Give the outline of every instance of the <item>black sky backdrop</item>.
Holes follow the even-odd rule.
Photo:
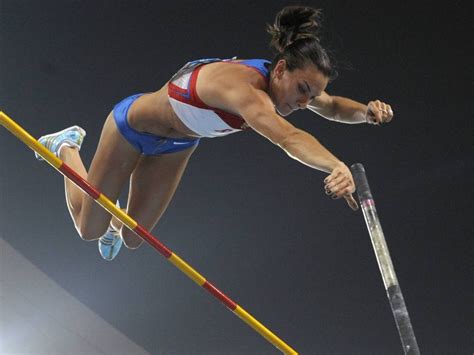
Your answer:
[[[422,354],[470,354],[474,350],[472,295],[473,178],[472,51],[471,2],[348,1],[298,1],[324,10],[323,44],[333,51],[340,65],[339,76],[326,90],[364,103],[378,98],[392,105],[395,115],[393,122],[385,126],[345,125],[326,120],[309,111],[294,113],[288,120],[311,133],[347,164],[364,163],[385,234]],[[246,132],[219,139],[204,139],[191,160],[178,191],[154,233],[160,240],[302,354],[402,354],[400,342],[361,211],[353,212],[341,201],[333,201],[324,196],[323,181],[325,174],[303,166],[256,133]],[[298,3],[293,1],[81,1],[1,0],[0,107],[35,137],[76,124],[88,131],[81,152],[87,167],[94,153],[105,117],[119,100],[131,94],[156,90],[187,61],[205,57],[271,58],[265,26],[283,6]],[[111,264],[100,259],[96,243],[82,242],[75,231],[64,202],[63,178],[46,164],[37,162],[31,150],[2,128],[0,136],[0,236],[75,297],[152,354],[274,354],[278,351],[146,245],[136,251],[124,250]]]

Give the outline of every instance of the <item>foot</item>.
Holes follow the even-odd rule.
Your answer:
[[[103,259],[110,261],[114,259],[118,254],[123,243],[122,239],[119,232],[110,224],[107,231],[98,241],[98,245],[99,251]],[[120,208],[119,200],[115,203],[117,207]]]
[[[38,141],[59,158],[60,149],[64,146],[80,149],[81,145],[86,134],[85,130],[78,126],[72,126],[61,131],[40,137]],[[40,155],[35,152],[36,158],[41,161],[44,160]]]
[[[118,254],[123,243],[122,239],[120,235],[120,232],[116,230],[110,225],[107,231],[98,241],[98,245],[99,251],[103,259],[110,261],[114,259]]]

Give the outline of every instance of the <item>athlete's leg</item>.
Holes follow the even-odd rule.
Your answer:
[[[65,188],[66,202],[68,208],[73,221],[76,228],[78,231],[78,223],[82,200],[84,193],[73,184],[68,178],[64,177]],[[83,178],[87,180],[87,172],[77,148],[71,148],[66,146],[62,146],[64,147],[60,150],[59,157]]]
[[[196,148],[196,145],[185,150],[174,153],[163,154],[156,156],[142,156],[131,177],[129,195],[127,206],[127,213],[141,225],[146,229],[151,231],[163,214],[172,198],[181,179],[190,157]],[[133,249],[137,248],[142,244],[143,240],[126,227],[124,225],[121,230],[121,234],[125,244],[128,248]]]
[[[83,165],[78,149],[63,147],[60,152],[60,157],[63,161],[74,169],[93,186],[113,201],[117,200],[121,191],[131,174],[140,156],[139,152],[126,141],[118,130],[111,112],[105,122],[97,149],[88,173]],[[97,240],[106,231],[111,219],[111,215],[88,196],[67,179],[65,179],[66,200],[75,226],[81,237],[86,240]]]

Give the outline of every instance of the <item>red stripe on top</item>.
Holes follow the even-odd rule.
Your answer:
[[[187,90],[183,89],[176,85],[170,82],[168,85],[168,95],[172,98],[178,101],[188,104],[193,105],[193,103],[191,97],[181,95],[180,93],[186,94],[187,96]]]
[[[168,95],[174,99],[181,102],[200,108],[210,110],[214,112],[227,124],[231,127],[235,129],[241,130],[245,130],[249,128],[244,119],[241,117],[217,108],[212,107],[203,102],[197,94],[196,85],[199,72],[203,66],[202,65],[194,69],[190,77],[189,87],[189,91],[178,86],[170,82],[168,85]],[[185,97],[179,93],[187,93],[189,97]]]
[[[196,106],[201,108],[213,110],[215,109],[211,107],[204,103],[200,98],[197,93],[196,87],[198,75],[203,66],[203,65],[196,67],[192,74],[190,78],[190,84],[189,89],[190,87],[190,93],[193,101]]]
[[[213,108],[215,109],[212,110],[225,122],[231,127],[235,129],[244,130],[248,129],[249,127],[247,123],[239,116],[234,115],[222,110]]]
[[[213,285],[207,281],[201,286],[204,288],[209,291],[209,292],[223,303],[230,309],[233,311],[237,308],[237,304],[229,298]]]
[[[170,82],[169,85],[171,85],[174,91],[179,92],[177,93],[187,94],[187,89],[183,88],[180,87]]]
[[[168,258],[172,255],[172,251],[169,249],[157,239],[149,232],[146,229],[139,225],[132,230],[135,232],[152,246],[164,256]]]
[[[82,189],[90,196],[95,200],[100,197],[100,192],[90,184],[65,163],[63,161],[63,164],[57,169],[61,172],[80,187]]]
[[[198,75],[203,66],[198,66],[194,71],[191,76],[191,80],[190,85],[191,96],[198,107],[211,110],[215,112],[219,117],[231,127],[235,129],[243,130],[248,128],[244,121],[241,117],[219,109],[210,106],[204,103],[200,98],[197,93],[196,86]]]

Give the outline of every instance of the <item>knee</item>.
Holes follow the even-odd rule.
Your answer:
[[[127,228],[126,229],[125,227],[121,229],[121,234],[123,241],[125,245],[128,249],[136,249],[140,247],[143,243],[143,239],[138,236],[131,231]]]
[[[78,227],[76,227],[80,236],[82,240],[87,241],[93,241],[98,239],[106,232],[107,228],[107,226],[98,228],[94,226],[91,226],[86,224],[82,224]]]

